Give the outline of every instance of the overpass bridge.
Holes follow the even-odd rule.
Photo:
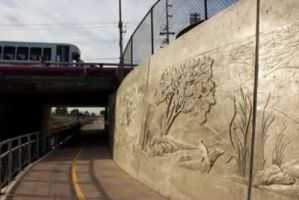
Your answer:
[[[108,63],[70,64],[68,63],[46,63],[48,64],[30,65],[24,65],[10,66],[9,64],[0,66],[0,129],[1,133],[0,138],[6,138],[17,135],[21,133],[26,133],[43,129],[49,117],[51,107],[60,106],[103,107],[107,106],[108,96],[116,91],[118,84],[118,64]],[[132,68],[124,68],[124,73],[126,76]],[[15,126],[16,122],[20,125]]]
[[[194,1],[173,1],[173,6],[166,0],[160,0],[154,5],[130,38],[124,53],[125,63],[136,64],[143,60],[143,64],[127,76],[117,94],[117,104],[111,103],[109,111],[112,126],[109,137],[112,147],[112,157],[98,142],[104,139],[89,136],[93,131],[81,129],[82,137],[56,151],[50,156],[35,165],[7,195],[13,199],[117,199],[160,199],[156,196],[147,196],[125,180],[123,171],[116,169],[115,163],[137,180],[169,199],[250,199],[293,200],[298,199],[299,184],[298,133],[299,128],[297,107],[299,74],[297,70],[299,65],[298,24],[298,1],[261,1],[243,0],[211,19],[207,19],[219,11],[217,4],[227,6],[235,1],[204,1],[205,12],[200,12]],[[1,98],[0,112],[7,114],[3,124],[10,123],[7,130],[19,131],[15,124],[22,128],[23,132],[36,128],[36,123],[40,123],[47,109],[33,94],[49,99],[38,87],[42,83],[34,79],[33,86],[26,91],[19,82],[20,89],[2,90],[6,98]],[[205,14],[205,22],[150,58],[145,60],[159,48],[170,42],[172,30],[179,30],[180,15],[185,20],[190,14],[186,7],[195,8],[193,15]],[[49,92],[62,99],[63,94],[54,91],[75,93],[71,85],[61,87],[45,84]],[[176,19],[172,26],[166,26],[162,32],[156,31],[160,21],[159,16],[166,16],[166,25],[170,19]],[[11,163],[13,155],[18,158],[24,150],[21,143],[21,151],[11,150],[7,163]],[[36,110],[25,109],[14,115],[8,111],[16,111],[29,105]],[[160,8],[167,11],[174,8],[172,15],[161,15]],[[76,75],[79,81],[84,80],[84,70]],[[157,41],[158,35],[165,36],[163,45]],[[63,75],[54,73],[50,76],[62,79]],[[14,80],[12,72],[10,80]],[[28,118],[36,115],[36,119]]]
[[[47,67],[39,65],[31,66],[0,66],[0,95],[20,95],[41,100],[46,103],[51,104],[57,104],[89,106],[105,106],[106,102],[106,97],[117,89],[118,82],[117,73],[117,64],[107,63],[95,63],[87,65],[73,66],[66,65],[58,66],[49,66]],[[125,68],[124,71],[126,75],[132,68]],[[109,66],[107,67],[96,67],[98,66]]]

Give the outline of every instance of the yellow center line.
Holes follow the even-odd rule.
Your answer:
[[[80,148],[80,150],[77,155],[72,162],[72,167],[71,171],[72,175],[72,184],[73,184],[76,195],[79,200],[85,200],[84,194],[83,193],[80,187],[78,180],[77,173],[76,175],[77,168],[76,163],[82,151],[82,148]]]

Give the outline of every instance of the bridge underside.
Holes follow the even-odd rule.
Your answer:
[[[12,96],[25,96],[28,98],[38,99],[47,104],[61,105],[62,104],[70,105],[93,106],[97,105],[102,106],[106,104],[107,96],[115,91],[116,87],[116,76],[115,69],[111,68],[92,68],[88,70],[84,68],[72,68],[68,67],[62,68],[36,68],[38,67],[25,68],[17,67],[13,68],[7,67],[6,68],[0,67],[0,94]]]
[[[0,129],[1,133],[0,137],[5,138],[42,129],[45,125],[49,117],[51,107],[57,106],[106,107],[108,100],[108,96],[116,90],[117,85],[116,72],[116,68],[96,68],[74,67],[0,67]]]

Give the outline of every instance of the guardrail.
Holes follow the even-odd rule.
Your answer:
[[[76,122],[57,128],[55,128],[45,132],[37,132],[24,135],[21,135],[17,137],[8,139],[4,141],[0,142],[0,189],[1,189],[10,183],[16,175],[22,171],[26,166],[36,160],[42,156],[64,144],[71,139],[74,135],[73,130],[81,126],[82,122]]]
[[[29,72],[33,70],[36,72],[37,71],[44,71],[42,72],[47,73],[50,71],[54,72],[61,71],[61,70],[70,72],[82,73],[82,77],[87,77],[90,73],[92,71],[98,71],[102,70],[108,71],[106,70],[112,71],[115,75],[116,81],[118,85],[119,79],[119,63],[79,63],[57,62],[26,62],[22,63],[20,62],[16,63],[6,62],[0,62],[0,73],[4,71],[7,72],[21,72],[19,71],[25,72],[23,71]],[[125,74],[126,76],[129,71],[131,71],[133,67],[137,66],[138,65],[131,64],[129,65],[124,65]]]
[[[23,66],[21,65],[41,66],[41,65],[45,67],[56,67],[63,66],[74,67],[78,66],[79,67],[96,67],[100,68],[105,67],[118,67],[119,65],[119,63],[100,63],[90,62],[86,63],[84,62],[80,63],[64,62],[15,62],[2,62],[1,60],[0,65],[6,65]]]

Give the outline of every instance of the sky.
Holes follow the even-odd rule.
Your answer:
[[[86,62],[108,62],[119,63],[119,45],[118,41],[119,37],[118,22],[118,0],[0,0],[0,5],[1,9],[0,16],[0,40],[9,41],[48,42],[70,43],[78,46],[81,51],[81,58]],[[150,8],[157,0],[122,0],[123,12],[123,19],[125,32],[124,37],[124,46],[134,30]],[[202,1],[176,0],[171,0],[172,6],[169,11],[173,17],[170,22],[170,29],[178,33],[183,28],[188,24],[190,13],[199,12],[203,12]],[[211,3],[209,7],[212,13],[229,5],[237,0],[224,0]],[[94,107],[87,109],[93,111]],[[161,16],[156,19],[159,21]]]
[[[1,9],[0,16],[0,41],[7,41],[45,42],[58,42],[75,44],[81,49],[81,58],[87,62],[119,62],[119,45],[118,41],[119,37],[118,22],[118,0],[0,0],[0,5]],[[126,31],[124,35],[125,40],[124,45],[138,24],[156,0],[122,0],[124,27]],[[86,110],[97,113],[100,111],[95,108],[83,108],[79,110]]]
[[[62,42],[75,44],[81,49],[82,59],[87,62],[118,62],[119,58],[119,48],[118,40],[119,36],[118,27],[118,0],[0,0],[0,5],[1,9],[0,16],[0,40],[11,41],[46,42]],[[125,38],[125,45],[131,34],[140,21],[152,5],[154,4],[155,0],[122,0],[123,10],[123,19],[126,32],[124,36]]]

